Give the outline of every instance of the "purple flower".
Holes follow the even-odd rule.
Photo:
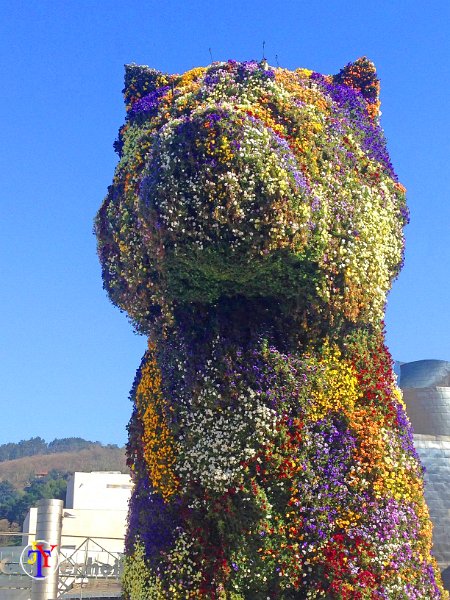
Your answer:
[[[134,117],[139,114],[145,113],[147,117],[155,114],[158,109],[160,99],[170,90],[170,86],[164,86],[144,96],[134,103],[129,113],[129,117]]]
[[[380,163],[389,175],[396,181],[398,180],[389,157],[383,132],[379,124],[372,121],[367,112],[366,107],[366,101],[360,92],[348,86],[335,83],[329,83],[320,73],[313,73],[310,79],[318,84],[332,99],[336,103],[337,107],[356,129],[361,136],[362,148],[370,158]]]

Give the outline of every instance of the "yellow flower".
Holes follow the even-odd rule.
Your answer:
[[[143,435],[144,457],[153,487],[160,493],[164,500],[167,500],[178,491],[179,481],[173,469],[176,459],[176,445],[167,422],[167,413],[170,409],[162,394],[161,387],[161,373],[157,364],[155,343],[149,342],[149,349],[146,355],[146,360],[141,370],[141,378],[136,391],[136,406],[143,425]]]
[[[353,412],[355,404],[360,396],[357,379],[354,367],[349,362],[342,360],[340,350],[335,347],[325,349],[325,353],[318,365],[323,371],[323,377],[320,384],[312,391],[310,403],[307,410],[307,416],[313,420],[319,420],[325,417],[328,412],[342,411],[346,413]]]

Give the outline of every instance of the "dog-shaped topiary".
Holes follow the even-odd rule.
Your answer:
[[[319,598],[340,599],[431,599],[447,597],[431,554],[431,528],[423,496],[422,473],[384,339],[383,318],[386,295],[403,262],[403,228],[408,218],[404,189],[393,172],[379,123],[379,84],[373,64],[364,57],[346,66],[337,76],[323,76],[305,69],[270,68],[265,61],[217,63],[179,75],[167,75],[144,66],[127,65],[125,80],[126,121],[115,144],[120,157],[113,183],[97,216],[96,231],[105,287],[114,303],[127,312],[136,329],[150,338],[131,393],[135,408],[129,426],[128,458],[135,484],[130,507],[124,582],[125,596],[133,600],[198,598],[248,600]]]

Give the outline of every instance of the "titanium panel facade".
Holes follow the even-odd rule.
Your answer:
[[[424,360],[402,364],[400,370],[400,382],[408,414],[414,430],[415,446],[425,468],[425,495],[433,525],[433,552],[443,572],[444,584],[450,590],[450,362],[434,360]]]

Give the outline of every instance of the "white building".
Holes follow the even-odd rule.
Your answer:
[[[133,486],[130,476],[119,472],[77,472],[69,478],[68,482],[65,507],[63,513],[61,550],[74,550],[80,545],[81,541],[87,538],[94,538],[96,542],[110,552],[123,552],[128,504]],[[23,544],[27,545],[35,539],[37,508],[31,508],[24,522],[23,530],[27,535],[23,535]]]

